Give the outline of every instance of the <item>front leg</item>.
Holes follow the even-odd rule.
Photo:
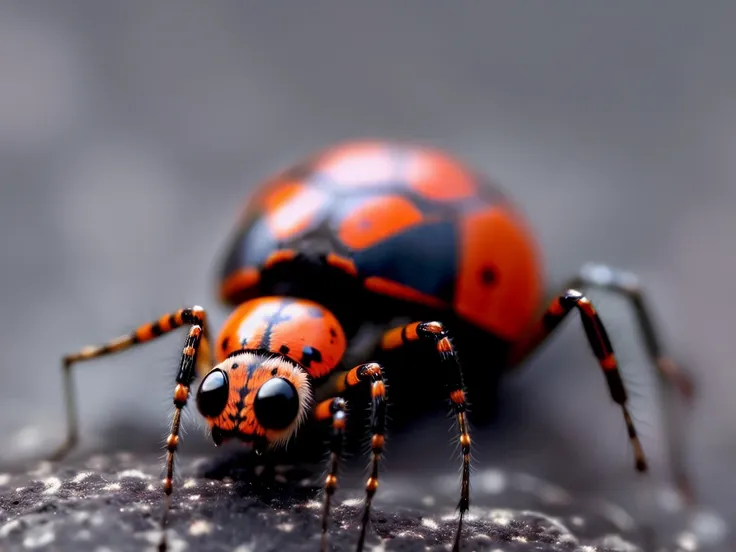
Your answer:
[[[453,546],[453,552],[458,552],[464,516],[469,507],[470,458],[471,440],[466,415],[466,401],[463,383],[462,372],[456,352],[451,342],[447,331],[442,323],[434,321],[428,322],[415,322],[389,330],[384,335],[381,341],[381,349],[386,350],[394,349],[413,342],[423,342],[431,346],[439,355],[442,367],[446,378],[445,382],[446,388],[457,422],[463,461],[462,470],[461,497],[458,505],[459,513],[459,520]]]
[[[88,361],[124,351],[138,345],[146,343],[171,332],[185,325],[198,326],[202,329],[199,351],[196,361],[201,374],[205,372],[214,365],[213,351],[209,344],[210,335],[205,310],[201,307],[195,306],[191,308],[180,309],[172,313],[164,315],[157,320],[143,325],[130,334],[119,337],[99,346],[87,346],[77,352],[63,357],[62,363],[64,394],[67,422],[67,433],[65,441],[48,457],[49,461],[60,461],[77,445],[79,434],[76,396],[72,379],[72,369],[76,363]]]
[[[356,551],[362,552],[369,522],[372,500],[378,488],[378,469],[385,440],[386,412],[386,393],[382,367],[376,363],[369,363],[359,365],[347,372],[340,372],[334,375],[326,385],[330,394],[340,394],[350,388],[366,383],[371,384],[371,419],[370,423],[372,456],[370,474],[366,482],[366,499],[361,524],[361,530]],[[322,552],[327,551],[326,536],[331,498],[337,486],[338,461],[342,449],[346,418],[346,401],[339,397],[321,401],[315,409],[314,419],[323,420],[332,419],[333,431],[331,443],[330,465],[325,484],[325,493],[322,526]]]

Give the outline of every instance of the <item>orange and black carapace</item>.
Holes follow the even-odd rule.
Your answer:
[[[173,393],[175,412],[167,445],[164,518],[166,524],[173,487],[174,454],[178,450],[181,416],[195,380],[200,380],[195,401],[216,445],[230,438],[248,443],[256,453],[284,448],[286,444],[315,436],[305,429],[325,431],[317,445],[330,451],[324,497],[321,550],[326,550],[330,502],[338,483],[338,465],[348,425],[348,396],[359,389],[371,404],[370,425],[371,465],[357,550],[363,549],[386,433],[386,409],[390,397],[392,412],[420,413],[420,403],[443,393],[456,421],[462,455],[462,480],[454,551],[460,547],[463,516],[469,507],[470,451],[469,416],[479,423],[489,418],[498,376],[522,363],[574,309],[578,314],[613,400],[622,410],[638,471],[647,471],[647,461],[627,406],[627,394],[611,342],[594,306],[578,289],[591,285],[618,292],[632,303],[650,358],[664,381],[689,396],[693,389],[689,379],[663,352],[636,276],[601,265],[587,265],[552,299],[544,303],[542,266],[534,237],[520,212],[489,179],[444,152],[424,146],[380,141],[342,143],[317,153],[274,176],[258,188],[244,207],[220,271],[219,297],[234,309],[219,334],[211,334],[204,309],[197,306],[176,311],[100,347],[86,347],[63,360],[69,420],[68,440],[53,457],[60,458],[79,440],[71,379],[71,365],[149,341],[182,326],[189,328]],[[679,454],[678,433],[670,433],[672,460],[679,487],[690,496],[689,481]]]

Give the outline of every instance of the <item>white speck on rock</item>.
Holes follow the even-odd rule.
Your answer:
[[[88,512],[82,511],[78,511],[80,512],[73,512],[72,515],[72,519],[76,522],[81,524],[90,518],[90,514]]]
[[[39,478],[48,476],[52,471],[52,465],[49,461],[44,461],[39,463],[37,469],[28,472],[31,477]]]
[[[423,525],[431,529],[437,529],[438,525],[433,519],[429,518],[423,518],[421,522],[422,524]]]
[[[314,509],[312,510],[320,509],[322,508],[322,504],[318,501],[313,500],[306,503],[305,507],[309,509]]]
[[[698,549],[698,542],[697,538],[694,533],[687,531],[689,532],[683,532],[677,535],[676,540],[678,546],[684,550],[689,552],[694,551]]]
[[[87,541],[91,540],[92,536],[92,534],[89,530],[85,529],[79,531],[75,537],[76,540]]]
[[[608,548],[612,548],[618,551],[625,552],[641,552],[641,548],[625,540],[619,534],[611,534],[603,537],[599,542],[601,547]]]
[[[276,528],[281,531],[290,533],[291,532],[292,532],[294,528],[294,524],[292,523],[282,523],[278,525],[277,524]]]
[[[197,481],[194,479],[190,478],[185,481],[182,486],[183,489],[193,488],[197,485]]]
[[[683,498],[677,490],[670,488],[660,489],[657,495],[657,501],[660,508],[667,512],[674,513],[682,510],[684,503]]]
[[[79,472],[72,480],[73,483],[80,483],[86,479],[90,476],[93,475],[93,472]]]
[[[195,536],[210,534],[212,531],[212,524],[205,520],[197,520],[192,523],[189,528],[189,534]]]
[[[233,552],[253,552],[256,550],[255,545],[255,540],[254,540],[249,543],[240,545],[233,550]]]
[[[588,545],[585,545],[581,547],[581,552],[595,552],[597,551],[597,547]]]
[[[135,469],[128,469],[121,472],[117,474],[118,479],[127,478],[150,479],[152,477],[139,470]]]
[[[2,486],[6,485],[10,482],[10,478],[11,479],[9,474],[1,473],[0,474],[0,486]]]
[[[49,544],[55,540],[55,534],[52,529],[51,525],[31,529],[23,541],[24,548],[33,549],[42,547]]]
[[[117,491],[121,490],[122,487],[120,483],[111,483],[107,485],[106,485],[101,489],[104,491]]]
[[[60,489],[62,484],[60,479],[56,477],[49,477],[43,481],[46,488],[41,494],[48,495],[56,494]]]
[[[15,530],[21,528],[21,523],[17,518],[6,523],[0,527],[0,538],[4,538],[8,536]]]
[[[489,517],[492,522],[498,525],[506,526],[514,519],[515,513],[514,511],[505,509],[494,509],[489,512]]]
[[[723,541],[728,532],[728,528],[725,520],[716,514],[711,512],[703,511],[696,513],[692,521],[693,531],[697,536],[701,542],[710,545],[715,545]]]
[[[105,519],[101,512],[95,512],[90,519],[90,523],[94,526],[101,526],[105,523]]]
[[[344,506],[353,507],[357,507],[362,505],[364,500],[356,498],[351,498],[353,499],[347,499],[342,502],[343,507]]]
[[[505,474],[499,470],[489,469],[490,470],[485,470],[478,474],[476,478],[476,484],[480,484],[482,491],[489,494],[501,494],[507,487],[507,479]]]
[[[167,552],[182,552],[188,548],[188,543],[182,539],[177,537],[175,532],[169,529],[167,532]],[[158,550],[158,546],[160,543],[162,535],[160,531],[156,530],[136,533],[135,536],[142,538],[152,545],[151,551]]]
[[[197,494],[195,494],[188,496],[188,498],[191,501],[196,501],[200,499],[201,495]]]

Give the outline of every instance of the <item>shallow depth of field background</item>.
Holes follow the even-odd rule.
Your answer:
[[[273,171],[321,147],[343,139],[366,136],[415,139],[446,148],[489,173],[518,200],[537,232],[547,261],[551,286],[559,285],[586,260],[604,261],[636,270],[647,285],[668,346],[691,365],[700,383],[700,399],[692,413],[688,454],[703,500],[734,522],[736,439],[736,370],[734,366],[736,254],[736,33],[736,4],[727,2],[485,3],[374,2],[360,6],[325,2],[67,2],[0,3],[0,254],[2,362],[0,366],[0,460],[31,455],[58,445],[64,431],[59,360],[62,354],[112,338],[177,307],[198,304],[209,308],[216,328],[227,313],[214,301],[213,263],[249,189]],[[572,320],[507,387],[505,415],[497,429],[477,437],[477,458],[482,465],[513,464],[583,492],[633,480],[631,455],[619,409],[613,407],[577,320]],[[106,446],[157,450],[164,435],[181,334],[130,353],[80,367],[77,373],[84,451]],[[658,481],[666,476],[654,381],[623,302],[598,292],[593,296],[610,328],[632,390],[632,406]],[[385,469],[396,469],[415,456],[423,468],[455,473],[446,422],[420,428],[406,447],[393,441]],[[191,426],[181,453],[206,447],[201,430]]]

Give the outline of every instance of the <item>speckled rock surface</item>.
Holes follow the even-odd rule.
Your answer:
[[[162,503],[159,480],[161,464],[155,455],[144,458],[123,453],[90,458],[57,466],[46,463],[35,464],[28,473],[0,474],[0,551],[20,550],[105,551],[154,550],[159,537],[158,526]],[[214,470],[211,458],[182,460],[169,531],[171,551],[315,551],[319,549],[320,497],[303,472],[293,469],[278,469],[279,484],[264,476],[236,479]],[[584,504],[576,501],[563,490],[530,476],[495,470],[476,471],[473,490],[475,502],[465,526],[463,550],[516,551],[634,552],[645,549],[646,534],[625,512],[608,504]],[[377,499],[366,550],[448,550],[455,524],[453,507],[456,502],[457,480],[453,477],[420,479],[387,473]],[[330,542],[334,550],[353,550],[360,511],[359,477],[348,477],[336,496],[336,507],[331,521]],[[717,550],[701,546],[695,532],[681,534],[679,544],[662,550]]]

